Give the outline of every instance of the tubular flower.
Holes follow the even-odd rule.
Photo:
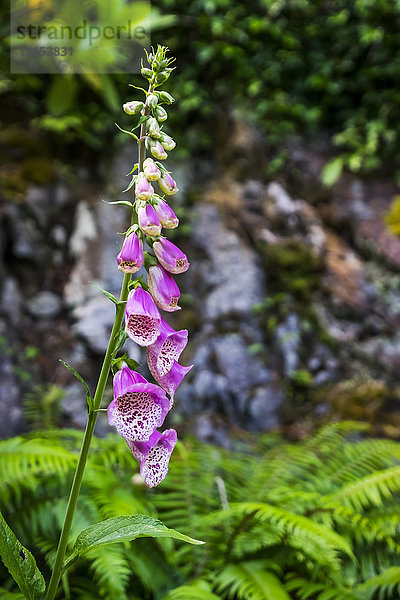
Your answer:
[[[173,450],[177,442],[177,432],[173,429],[169,429],[161,433],[154,431],[147,442],[127,442],[135,458],[140,461],[140,473],[145,480],[146,485],[151,488],[156,486],[164,480],[168,472],[169,461]]]
[[[160,140],[161,144],[165,150],[170,151],[174,149],[176,145],[176,143],[170,136],[166,134],[162,134]]]
[[[152,186],[147,179],[144,173],[141,171],[138,175],[135,187],[135,195],[137,199],[145,201],[150,200],[154,194],[154,190]]]
[[[164,171],[161,178],[157,181],[161,189],[165,194],[169,195],[173,195],[179,191],[178,189],[175,181],[167,171]]]
[[[158,386],[147,382],[146,380],[135,383],[130,383],[129,378],[126,374],[123,377],[118,379],[114,393],[115,398],[109,405],[107,409],[109,424],[116,427],[117,432],[129,442],[147,442],[155,429],[163,424],[165,417],[169,410],[170,403],[166,396],[164,391]],[[133,372],[133,377],[140,374]]]
[[[114,399],[116,399],[124,394],[125,390],[132,385],[139,383],[148,383],[146,379],[139,373],[130,369],[126,364],[120,369],[118,370],[114,376],[113,381],[113,395]]]
[[[138,219],[140,228],[143,233],[150,236],[158,236],[161,232],[161,224],[158,216],[155,210],[151,204],[147,204],[139,207],[138,212]]]
[[[150,267],[148,273],[148,283],[150,292],[154,300],[158,307],[168,312],[173,312],[181,309],[177,305],[180,295],[179,289],[171,274],[166,271],[162,266],[158,264]]]
[[[186,367],[181,365],[174,360],[171,368],[167,373],[162,375],[158,368],[157,357],[148,347],[147,350],[147,360],[149,369],[151,374],[160,386],[169,394],[171,401],[170,407],[172,407],[175,391],[182,381],[184,377],[193,367],[192,365]]]
[[[153,245],[153,250],[160,264],[170,273],[177,274],[185,272],[189,267],[189,263],[185,254],[174,244],[165,238],[161,236]]]
[[[123,105],[123,109],[125,113],[129,115],[133,115],[139,113],[144,107],[144,106],[143,102],[135,101],[131,101],[124,104]]]
[[[158,121],[153,117],[149,117],[146,123],[147,130],[149,134],[152,138],[159,139],[161,135],[161,131],[159,127]]]
[[[149,348],[149,350],[156,359],[155,365],[156,365],[157,372],[161,377],[170,371],[174,362],[178,360],[188,341],[188,331],[186,330],[175,331],[164,319],[161,319],[161,327],[160,334],[157,339]]]
[[[150,294],[139,286],[129,293],[126,305],[125,312],[126,332],[131,339],[141,346],[147,346],[153,344],[159,335],[161,330],[161,316]]]
[[[130,233],[125,239],[121,250],[117,257],[118,269],[125,273],[134,273],[138,271],[143,264],[143,243],[141,239],[139,239],[136,233]]]
[[[151,138],[147,138],[146,141],[147,148],[149,149],[152,155],[156,158],[160,160],[162,160],[166,159],[168,155],[167,154],[164,148],[158,140],[155,140]]]
[[[176,228],[179,224],[179,220],[176,216],[174,212],[166,202],[160,198],[158,198],[154,208],[160,221],[162,226],[166,229],[172,229]]]
[[[147,180],[150,181],[154,181],[159,179],[161,175],[160,171],[156,164],[155,163],[152,158],[147,158],[144,162],[144,174]]]

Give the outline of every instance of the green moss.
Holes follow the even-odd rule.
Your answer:
[[[322,268],[322,263],[319,257],[314,254],[307,245],[295,238],[292,238],[275,244],[261,244],[259,248],[269,285],[276,292],[284,292],[293,296],[298,300],[304,302],[308,302],[311,298],[312,293],[319,287]]]

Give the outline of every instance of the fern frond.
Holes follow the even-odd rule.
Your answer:
[[[217,574],[215,579],[215,583],[217,591],[232,600],[291,600],[280,580],[273,572],[266,569],[265,564],[261,561],[249,561],[235,564],[230,564]]]
[[[162,600],[219,600],[222,598],[212,592],[209,583],[205,580],[194,580],[189,584],[181,586],[170,591]]]
[[[359,585],[357,589],[364,594],[367,599],[369,600],[375,597],[379,600],[384,600],[385,598],[396,597],[400,597],[400,567],[392,567],[371,578]]]
[[[335,586],[326,582],[323,583],[311,581],[306,578],[289,576],[285,584],[285,589],[289,592],[296,592],[296,596],[301,600],[367,600],[367,598],[359,591],[343,586]]]
[[[356,510],[361,511],[370,506],[382,506],[385,500],[390,499],[394,493],[400,490],[400,466],[396,466],[390,468],[373,473],[373,474],[346,485],[330,496],[326,496],[324,500],[328,503],[334,500],[341,502],[345,505],[353,507]]]
[[[123,544],[114,544],[106,547],[100,547],[90,550],[86,556],[90,563],[89,568],[93,575],[99,595],[105,600],[127,600],[126,589],[131,573],[125,554],[126,554]]]
[[[2,588],[0,588],[0,600],[25,600],[25,596],[19,592],[11,592]]]

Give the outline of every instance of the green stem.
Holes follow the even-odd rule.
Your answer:
[[[116,307],[116,314],[107,349],[103,362],[98,381],[93,401],[93,409],[90,411],[79,458],[72,485],[57,551],[55,563],[47,591],[46,600],[54,600],[62,574],[62,569],[70,531],[80,490],[91,442],[101,403],[111,367],[111,363],[117,340],[117,335],[121,328],[124,315],[125,305],[129,290],[130,274],[125,274],[120,295],[120,302]],[[139,172],[143,170],[143,163],[145,159],[145,141],[141,140],[138,145],[138,152]],[[142,123],[140,137],[145,136],[145,123]],[[135,221],[133,213],[131,224]],[[150,84],[149,93],[152,89]],[[147,113],[145,108],[143,114]]]

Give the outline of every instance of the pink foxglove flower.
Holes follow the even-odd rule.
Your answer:
[[[185,367],[174,361],[171,369],[166,374],[162,375],[158,368],[157,356],[147,347],[147,361],[150,372],[159,385],[169,394],[171,401],[170,407],[172,407],[175,391],[182,381],[184,377],[193,367],[193,365]]]
[[[124,273],[134,273],[138,271],[143,264],[143,244],[142,240],[138,238],[137,234],[133,232],[126,237],[121,250],[117,257],[118,269]]]
[[[149,351],[156,357],[156,365],[157,373],[163,376],[171,370],[174,362],[178,360],[188,341],[188,331],[186,330],[175,331],[164,319],[161,319],[161,329],[160,334],[155,342],[149,347]]]
[[[154,343],[159,335],[161,330],[161,317],[152,297],[152,296],[139,286],[130,292],[127,300],[125,312],[126,330],[129,337],[138,344],[142,346],[147,346]]]
[[[131,369],[126,365],[125,365],[116,372],[113,378],[113,389],[114,399],[116,399],[124,394],[125,390],[132,385],[139,383],[148,383],[146,379],[139,373]]]
[[[156,203],[154,207],[162,226],[166,229],[172,229],[176,228],[179,224],[179,220],[176,216],[174,212],[166,202],[160,198],[158,198]]]
[[[166,271],[160,264],[149,267],[148,276],[148,283],[150,292],[154,300],[158,307],[168,312],[173,312],[181,308],[177,306],[180,296],[180,292],[178,287],[171,274]]]
[[[153,245],[153,250],[160,264],[170,273],[177,274],[185,272],[189,267],[189,263],[185,254],[174,244],[165,238],[161,236]]]
[[[169,461],[173,450],[177,442],[177,432],[173,429],[166,430],[161,434],[157,431],[154,432],[147,442],[127,442],[135,458],[140,461],[140,473],[145,480],[146,485],[151,488],[156,486],[164,480],[168,472]]]
[[[148,181],[154,181],[159,179],[161,175],[161,173],[159,169],[155,163],[152,158],[147,158],[144,162],[144,174]]]
[[[151,204],[147,204],[144,206],[140,206],[138,210],[138,219],[140,228],[144,234],[151,236],[158,236],[161,232],[161,224],[159,219],[155,210]]]
[[[147,138],[146,143],[147,146],[153,156],[154,157],[160,160],[162,160],[166,159],[168,155],[167,154],[164,148],[158,140],[155,140],[151,138]]]
[[[169,195],[173,195],[179,191],[178,189],[175,181],[170,174],[166,171],[164,171],[161,178],[157,181],[161,189],[165,194]]]
[[[118,433],[129,442],[147,442],[155,429],[163,424],[165,417],[169,410],[170,403],[162,389],[158,386],[147,382],[140,376],[137,383],[131,383],[126,373],[116,381],[114,392],[115,399],[109,405],[107,409],[109,424],[115,427]],[[133,377],[139,375],[133,371]]]
[[[140,172],[137,177],[135,188],[135,195],[137,199],[141,200],[146,201],[151,199],[154,193],[154,189],[145,176],[144,172]]]
[[[174,149],[176,145],[176,143],[171,137],[166,134],[163,134],[160,140],[162,145],[165,150],[170,151]]]

